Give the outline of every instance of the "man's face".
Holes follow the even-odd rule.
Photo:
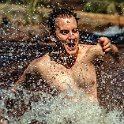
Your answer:
[[[63,17],[64,16],[60,17],[57,17],[55,21],[56,31],[55,30],[56,36],[59,40],[58,42],[60,41],[61,43],[64,47],[66,52],[70,55],[77,55],[78,50],[79,36],[79,31],[78,31],[76,19],[72,16],[73,17],[65,17],[67,16]]]

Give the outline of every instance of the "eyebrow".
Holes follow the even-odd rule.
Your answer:
[[[70,31],[67,29],[62,29],[59,31]],[[73,28],[72,31],[75,30],[80,30],[77,28]]]

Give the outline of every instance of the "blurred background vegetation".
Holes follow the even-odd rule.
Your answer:
[[[1,8],[0,12],[0,16],[6,16],[9,18],[11,18],[16,21],[18,20],[18,24],[20,22],[26,24],[39,24],[42,20],[42,22],[46,20],[50,8],[51,8],[62,5],[63,6],[69,6],[75,9],[76,10],[85,12],[100,13],[109,14],[124,15],[124,0],[0,0],[0,8]]]

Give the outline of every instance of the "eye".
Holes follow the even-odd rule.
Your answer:
[[[77,33],[79,31],[78,28],[74,28],[72,31],[73,33]]]
[[[61,30],[60,33],[64,35],[68,34],[69,32],[69,30]]]

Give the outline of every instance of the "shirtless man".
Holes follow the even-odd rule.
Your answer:
[[[117,47],[111,44],[111,43],[107,38],[103,37],[101,37],[98,41],[97,45],[91,45],[79,44],[79,40],[78,19],[73,11],[66,9],[61,9],[63,8],[54,10],[51,14],[50,13],[48,25],[52,36],[54,36],[55,37],[51,39],[56,43],[56,49],[33,61],[32,61],[24,72],[20,79],[16,82],[14,88],[16,88],[16,86],[20,84],[24,84],[25,87],[29,88],[33,87],[32,89],[36,90],[38,88],[35,86],[30,84],[36,83],[36,80],[39,76],[40,80],[40,84],[37,85],[41,88],[40,90],[46,91],[45,87],[49,87],[48,89],[50,90],[55,88],[58,92],[62,92],[67,89],[69,88],[73,89],[73,91],[77,92],[80,90],[84,91],[87,95],[89,99],[93,101],[97,101],[97,94],[96,77],[96,73],[93,61],[94,60],[99,57],[104,55],[109,52],[116,54],[118,51]]]

